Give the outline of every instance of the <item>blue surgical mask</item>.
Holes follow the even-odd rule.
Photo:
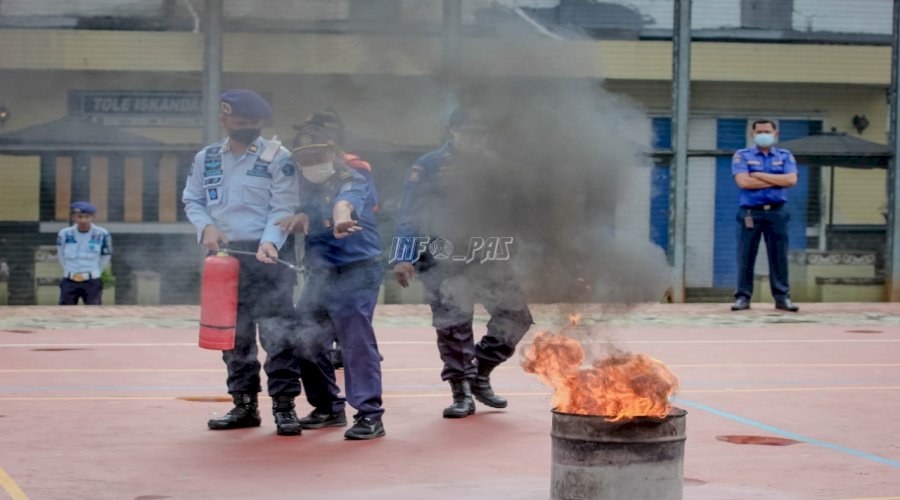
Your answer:
[[[759,146],[764,148],[772,146],[775,142],[775,135],[770,133],[760,133],[754,135],[754,143]]]

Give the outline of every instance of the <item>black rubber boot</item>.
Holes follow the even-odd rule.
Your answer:
[[[208,428],[215,430],[223,430],[253,427],[257,427],[261,425],[261,420],[258,410],[257,394],[243,393],[232,393],[233,400],[235,406],[230,411],[220,418],[216,419],[210,419],[208,422]]]
[[[449,380],[452,391],[453,399],[453,404],[443,410],[443,418],[463,418],[476,412],[469,381],[465,379]]]
[[[276,395],[272,397],[273,407],[273,413],[275,420],[277,434],[287,436],[300,435],[302,432],[302,428],[295,411],[295,406],[294,402],[295,396],[291,395]]]
[[[507,400],[495,394],[490,383],[490,374],[497,365],[479,362],[477,375],[471,387],[474,398],[481,403],[493,408],[506,408],[508,404]]]

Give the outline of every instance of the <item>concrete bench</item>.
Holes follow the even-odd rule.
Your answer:
[[[789,256],[789,265],[791,296],[796,302],[825,302],[829,301],[822,296],[822,286],[816,281],[820,278],[876,278],[876,252],[862,251],[828,251],[806,250],[804,251],[790,251]],[[754,279],[754,302],[770,302],[774,300],[771,293],[767,274],[755,274]]]
[[[822,302],[883,302],[885,295],[885,279],[878,277],[820,277],[815,280],[820,290]]]

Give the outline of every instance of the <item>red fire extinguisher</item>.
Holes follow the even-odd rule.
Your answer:
[[[219,350],[230,350],[234,348],[236,325],[238,290],[239,260],[223,251],[214,256],[210,256],[205,259],[202,278],[200,328],[199,337],[199,346],[206,349]]]

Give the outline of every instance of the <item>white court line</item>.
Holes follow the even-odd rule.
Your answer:
[[[585,344],[605,344],[612,343],[624,345],[683,344],[784,344],[797,343],[804,344],[808,343],[823,344],[861,344],[900,343],[900,339],[724,339],[702,340],[687,339],[689,340],[610,340],[587,342]],[[17,344],[0,344],[0,348],[41,348],[45,347],[56,348],[101,347],[198,347],[196,343],[176,343],[39,343]],[[433,341],[379,341],[378,345],[435,345]],[[522,345],[531,343],[523,341]]]

